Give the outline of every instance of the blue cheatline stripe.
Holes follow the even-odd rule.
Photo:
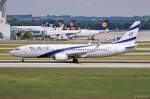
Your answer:
[[[137,38],[135,37],[125,40],[116,42],[114,43],[122,43],[134,40]]]
[[[38,58],[42,58],[51,56],[61,52],[73,49],[87,47],[92,46],[94,45],[86,45],[82,46],[77,46],[73,47],[63,48],[52,51],[49,52],[45,54],[38,56]]]
[[[130,31],[140,27],[140,25],[138,25],[136,26],[128,29],[128,31]]]

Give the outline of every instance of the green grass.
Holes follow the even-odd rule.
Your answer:
[[[9,51],[11,51],[11,49],[0,49],[0,54],[9,54]]]
[[[136,47],[141,48],[150,48],[150,44],[140,44]]]
[[[136,51],[132,51],[135,53],[150,53],[150,50],[134,50]]]
[[[149,99],[150,93],[150,69],[111,69],[93,68],[88,69],[88,68],[84,69],[80,68],[77,69],[73,68],[40,68],[0,68],[0,98],[3,99],[137,99]],[[144,97],[146,98],[141,98]]]
[[[0,45],[0,48],[14,48],[25,45],[26,44],[24,44],[16,45],[18,44],[14,45],[16,44],[10,45],[12,44],[8,44],[6,45]]]

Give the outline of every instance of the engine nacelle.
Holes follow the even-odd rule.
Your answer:
[[[65,54],[56,54],[55,56],[55,60],[58,61],[67,61],[68,60],[68,56]]]

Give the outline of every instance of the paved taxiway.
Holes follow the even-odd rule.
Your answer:
[[[71,67],[76,68],[150,68],[150,62],[142,61],[144,62],[139,62],[123,61],[125,62],[121,61],[123,62],[119,61],[113,61],[103,62],[99,61],[101,62],[97,61],[99,62],[93,61],[89,62],[85,61],[81,61],[79,64],[69,63],[70,62],[66,63],[60,63],[45,61],[27,61],[23,63],[22,63],[18,61],[1,61],[0,63],[0,67],[36,67],[51,68],[73,68]]]

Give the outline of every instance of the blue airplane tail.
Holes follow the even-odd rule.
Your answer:
[[[70,31],[71,30],[75,28],[75,20],[71,20],[69,24]]]
[[[139,30],[141,22],[139,21],[135,21],[125,34],[118,40],[115,42],[113,43],[118,44],[123,44],[127,46],[127,47],[136,46],[136,44],[135,44]]]

